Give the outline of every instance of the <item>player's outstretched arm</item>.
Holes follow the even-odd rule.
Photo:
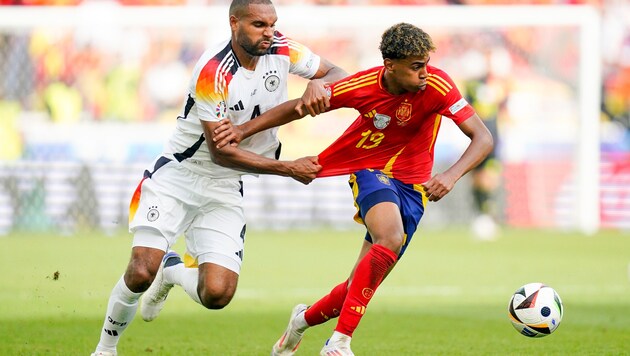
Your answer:
[[[301,98],[288,101],[275,107],[252,120],[237,127],[233,126],[229,119],[224,119],[220,121],[218,126],[214,129],[214,135],[212,140],[219,149],[229,144],[236,146],[244,139],[258,132],[274,127],[280,126],[295,120],[302,118],[308,114],[315,116],[328,110],[330,106],[329,95],[327,88],[328,83],[334,82],[347,76],[347,73],[341,68],[322,58],[318,70],[308,83],[304,93]]]
[[[206,142],[209,148],[213,162],[223,166],[242,171],[260,174],[270,174],[290,177],[304,184],[308,184],[314,179],[321,168],[317,161],[317,157],[307,157],[292,161],[282,161],[271,159],[231,145],[227,145],[221,148],[217,148],[212,142],[214,131],[219,124],[218,122],[202,121]]]
[[[295,106],[299,99],[294,99],[279,105],[267,111],[261,115],[241,125],[233,126],[229,119],[223,119],[219,121],[217,126],[213,131],[213,135],[212,140],[217,148],[222,148],[230,143],[236,145],[246,138],[258,132],[274,127],[280,126],[303,117],[306,115],[300,114],[294,110]]]
[[[328,85],[346,77],[348,73],[322,57],[320,63],[318,70],[308,83],[306,88],[303,94],[294,107],[297,112],[304,117],[307,114],[315,116],[327,111],[330,107],[330,103],[327,88]]]
[[[460,130],[472,140],[465,151],[462,155],[452,166],[442,173],[437,174],[428,181],[422,184],[430,201],[438,201],[452,190],[456,182],[464,175],[476,166],[491,152],[493,145],[493,139],[491,133],[476,113],[459,125]]]

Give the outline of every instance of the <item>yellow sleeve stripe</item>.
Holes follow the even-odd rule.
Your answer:
[[[377,77],[378,73],[379,72],[373,72],[369,73],[359,77],[353,78],[347,81],[339,83],[337,86],[338,89],[348,87],[346,86],[351,86],[365,80],[375,79]]]
[[[439,92],[444,96],[446,95],[446,92],[441,89],[438,85],[432,82],[427,79],[427,84],[435,89]]]
[[[372,73],[365,74],[359,77],[353,78],[344,82],[338,83],[340,84],[336,86],[339,88],[340,87],[344,87],[363,80],[367,78],[367,79],[378,76],[378,72],[370,72]]]
[[[337,87],[333,95],[334,96],[336,96],[344,93],[350,91],[363,87],[370,85],[376,84],[378,79],[374,78],[372,79],[374,80],[367,82],[361,83],[357,83],[357,85],[353,86],[351,86],[343,90],[339,90],[339,87]],[[372,78],[368,78],[366,79],[370,79]]]
[[[434,74],[430,74],[429,77],[429,78],[437,80],[435,81],[443,83],[443,86],[447,87],[449,90],[453,88],[452,87],[450,83],[443,78],[438,75]]]
[[[451,89],[446,86],[440,81],[432,77],[428,77],[426,81],[434,84],[440,87],[443,91],[447,92],[451,91],[449,90]]]
[[[335,87],[338,90],[344,90],[361,84],[366,82],[367,81],[372,81],[377,80],[377,79],[376,75],[372,76],[364,76],[356,78],[353,79],[347,82],[341,83]]]

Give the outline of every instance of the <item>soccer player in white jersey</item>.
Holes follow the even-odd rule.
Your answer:
[[[287,78],[289,73],[310,79],[299,105],[313,115],[324,112],[329,104],[324,84],[347,76],[344,71],[274,29],[277,17],[273,4],[268,0],[234,0],[229,9],[231,38],[206,51],[194,68],[188,94],[174,132],[163,152],[146,171],[131,201],[129,222],[130,230],[134,235],[130,261],[125,272],[111,292],[99,342],[93,355],[115,355],[120,336],[133,319],[143,293],[141,313],[144,320],[150,321],[157,317],[171,288],[180,285],[193,300],[209,309],[221,309],[228,305],[236,290],[244,250],[245,222],[242,205],[243,191],[241,176],[247,173],[288,176],[305,184],[310,183],[321,168],[314,157],[306,157],[293,161],[278,161],[280,146],[275,129],[261,132],[236,146],[216,147],[211,141],[220,120],[227,117],[235,124],[243,123],[287,100]],[[182,233],[186,240],[186,252],[183,263],[179,255],[169,249]]]

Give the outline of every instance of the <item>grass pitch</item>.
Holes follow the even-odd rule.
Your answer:
[[[474,241],[467,230],[431,231],[421,227],[405,256],[377,292],[353,339],[353,352],[361,355],[630,355],[630,232],[602,232],[594,236],[534,230],[508,230],[495,242]],[[312,303],[345,278],[354,264],[361,242],[362,230],[340,231],[314,231],[270,232],[252,231],[247,234],[245,257],[239,288],[233,302],[223,311],[208,311],[191,301],[181,289],[174,289],[160,317],[146,324],[139,315],[127,329],[119,345],[119,355],[268,355],[271,347],[284,330],[292,307],[299,302]],[[0,355],[88,355],[97,344],[109,293],[126,266],[129,256],[131,237],[126,233],[114,236],[35,236],[23,234],[0,238]],[[566,313],[556,333],[541,339],[530,339],[520,335],[513,329],[507,316],[507,304],[512,293],[524,283],[542,281],[556,289],[564,303]],[[334,327],[334,321],[308,330],[297,355],[316,355]],[[183,252],[182,241],[175,248]]]

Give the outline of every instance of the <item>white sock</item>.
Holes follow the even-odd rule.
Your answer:
[[[305,312],[298,314],[293,321],[292,321],[299,332],[303,332],[304,331],[308,328],[310,327],[306,321],[305,318]]]
[[[341,333],[337,331],[334,331],[333,334],[329,339],[331,344],[337,342],[350,344],[351,340],[351,337],[347,335]]]
[[[109,300],[106,314],[101,334],[100,340],[95,351],[106,351],[115,353],[117,344],[122,333],[132,321],[138,307],[138,302],[142,293],[133,293],[125,284],[123,275],[114,287],[111,293]]]
[[[164,268],[164,278],[166,283],[172,283],[181,286],[192,299],[199,304],[202,305],[200,298],[197,292],[199,273],[197,268],[186,268],[182,262],[178,264]]]

